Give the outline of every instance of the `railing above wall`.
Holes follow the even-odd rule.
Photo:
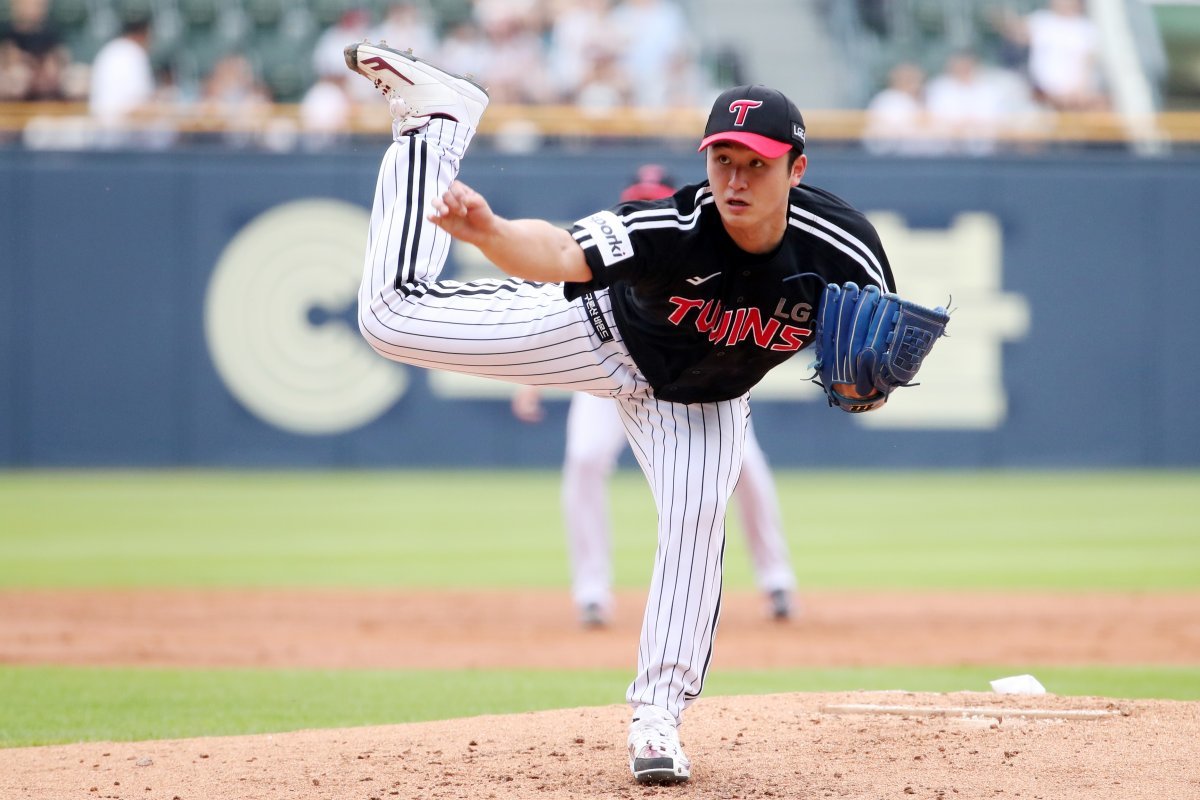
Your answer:
[[[677,140],[682,144],[696,141],[705,124],[705,111],[694,108],[585,110],[575,106],[492,105],[481,123],[480,136],[502,141],[510,149],[522,149],[562,139],[575,142],[650,139]],[[290,150],[314,140],[328,142],[349,136],[386,134],[390,121],[378,105],[358,107],[344,126],[334,131],[305,130],[297,105],[277,104],[246,112],[218,107],[194,107],[166,110],[124,121],[121,131],[158,134],[158,142],[181,143],[215,136],[258,140],[268,149]],[[1143,145],[1148,143],[1189,148],[1200,146],[1200,112],[1164,112],[1138,120],[1105,112],[1086,113],[1047,113],[1012,119],[1006,127],[986,134],[1001,146],[1020,150],[1045,145]],[[0,142],[42,149],[81,149],[94,146],[100,134],[113,132],[88,115],[86,105],[77,103],[0,104]],[[869,120],[862,110],[806,110],[805,115],[811,142],[852,143],[862,141]]]

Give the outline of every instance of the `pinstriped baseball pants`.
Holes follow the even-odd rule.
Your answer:
[[[606,289],[595,293],[613,338],[601,341],[579,301],[566,301],[560,285],[511,280],[440,281],[451,238],[426,218],[431,211],[430,199],[445,192],[455,177],[473,131],[449,120],[435,120],[414,135],[399,136],[384,156],[376,187],[359,301],[359,326],[364,337],[379,354],[399,362],[511,382],[580,391],[615,399],[634,453],[651,486],[658,514],[658,543],[638,651],[638,671],[626,694],[630,705],[651,704],[668,710],[677,720],[700,693],[711,662],[720,609],[726,508],[741,469],[749,398],[686,405],[658,400],[629,355],[614,322]]]

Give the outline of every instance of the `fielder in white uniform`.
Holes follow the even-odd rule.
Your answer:
[[[686,708],[700,695],[711,661],[720,612],[726,507],[741,471],[751,388],[770,370],[813,341],[816,311],[826,282],[872,284],[893,292],[891,271],[874,230],[860,213],[827,191],[800,185],[807,163],[802,115],[782,93],[759,86],[735,86],[716,99],[702,143],[708,181],[683,187],[670,199],[619,204],[580,220],[568,231],[541,220],[502,218],[472,189],[455,178],[489,98],[480,86],[400,52],[361,42],[346,48],[347,65],[376,85],[389,101],[395,139],[383,157],[372,208],[358,314],[362,335],[379,354],[401,362],[523,384],[586,392],[615,402],[636,457],[650,483],[658,513],[658,543],[639,644],[637,673],[626,694],[634,712],[628,736],[630,770],[639,782],[679,782],[691,777],[691,764],[681,747],[677,727]],[[512,279],[463,282],[439,280],[452,236],[476,246]]]
[[[616,404],[610,400],[575,391],[569,400],[561,491],[562,510],[567,534],[573,599],[584,627],[606,626],[613,610],[611,535],[606,486],[628,441]],[[767,599],[770,615],[780,621],[791,618],[796,581],[783,531],[782,516],[770,466],[750,424],[747,428],[741,474],[733,495],[758,586]],[[525,422],[537,422],[541,417],[539,393],[531,387],[523,387],[514,398],[514,413]]]

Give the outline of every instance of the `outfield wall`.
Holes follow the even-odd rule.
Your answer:
[[[371,353],[355,330],[352,311],[379,148],[316,156],[215,153],[132,154],[0,152],[0,466],[292,466],[315,467],[554,465],[561,459],[566,395],[551,396],[547,421],[531,427],[511,418],[506,385],[437,375],[389,363]],[[814,148],[807,180],[839,193],[873,215],[904,294],[931,305],[952,299],[951,337],[939,343],[916,389],[901,390],[883,413],[855,417],[828,408],[808,379],[810,355],[803,352],[756,390],[753,410],[761,441],[779,466],[1171,466],[1200,464],[1200,421],[1190,408],[1200,389],[1190,306],[1200,294],[1200,159],[1136,160],[1117,153],[1057,158],[892,161]],[[700,177],[703,163],[694,153],[621,150],[532,157],[474,152],[463,173],[503,214],[569,221],[610,203],[639,162],[656,157],[684,181]],[[468,247],[451,251],[453,275],[493,274]]]

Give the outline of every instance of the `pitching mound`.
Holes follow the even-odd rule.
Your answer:
[[[96,743],[0,751],[0,796],[7,798],[230,798],[272,800],[280,798],[495,798],[628,798],[658,796],[689,798],[1051,798],[1055,799],[1200,797],[1200,774],[1195,771],[1195,742],[1200,739],[1200,704],[1159,701],[1111,701],[1100,698],[1018,697],[976,693],[922,694],[893,692],[704,698],[693,707],[682,730],[682,740],[695,765],[692,782],[678,787],[640,787],[629,777],[623,745],[628,710],[622,705],[415,724],[280,734],[129,743]]]
[[[691,783],[676,787],[639,787],[629,776],[624,748],[628,711],[624,705],[391,726],[136,743],[98,743],[0,750],[0,799],[284,800],[426,798],[773,798],[1046,798],[1200,798],[1195,742],[1200,741],[1200,703],[958,693],[941,695],[897,693],[704,697],[689,711],[680,737],[695,765]],[[0,660],[5,663],[279,667],[478,668],[502,666],[630,668],[644,596],[626,592],[610,629],[582,632],[561,592],[83,591],[70,592],[0,592]],[[885,664],[1200,664],[1200,594],[922,594],[805,593],[800,617],[782,626],[767,619],[757,594],[726,594],[715,668]]]

